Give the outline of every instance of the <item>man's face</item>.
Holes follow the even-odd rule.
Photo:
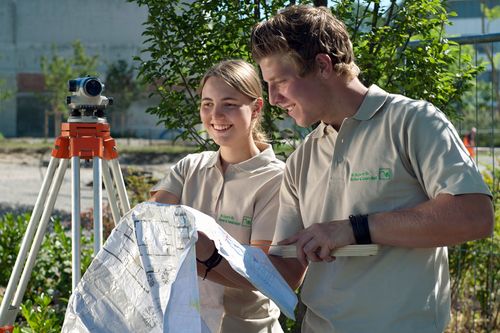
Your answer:
[[[259,63],[264,79],[268,85],[269,101],[271,105],[275,105],[287,111],[288,115],[292,117],[299,126],[307,127],[321,120],[323,110],[321,106],[322,102],[321,94],[324,90],[320,82],[318,75],[311,73],[303,77],[300,77],[297,69],[293,62],[285,55],[277,54],[262,59]]]

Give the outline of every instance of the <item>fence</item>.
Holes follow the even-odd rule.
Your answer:
[[[460,37],[449,39],[459,44],[460,55],[471,54],[476,65],[485,64],[485,71],[477,77],[475,83],[468,96],[463,96],[467,101],[459,111],[462,119],[455,121],[455,126],[464,137],[473,127],[477,130],[473,152],[478,165],[493,194],[495,210],[495,232],[491,238],[473,242],[449,248],[452,302],[452,319],[447,332],[496,332],[500,330],[498,281],[500,277],[500,229],[499,225],[500,217],[500,170],[495,166],[500,162],[497,157],[500,151],[497,147],[500,143],[497,130],[500,111],[499,74],[495,61],[496,51],[500,46],[500,33],[474,36]]]

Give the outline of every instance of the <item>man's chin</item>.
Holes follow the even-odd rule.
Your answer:
[[[313,125],[314,124],[310,124],[306,122],[300,120],[294,119],[295,122],[297,126],[304,128],[307,128]]]

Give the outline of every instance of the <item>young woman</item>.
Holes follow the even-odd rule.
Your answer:
[[[204,76],[200,85],[201,100],[200,117],[207,132],[219,147],[219,151],[209,151],[189,155],[173,166],[167,176],[151,189],[152,201],[190,206],[211,216],[230,234],[241,243],[260,247],[266,252],[273,237],[278,206],[278,194],[282,178],[284,163],[277,159],[270,145],[265,143],[265,136],[260,130],[260,121],[263,104],[261,83],[255,68],[248,63],[240,60],[228,60],[213,66]],[[278,322],[279,310],[274,303],[252,287],[247,281],[232,270],[227,262],[221,259],[213,243],[207,237],[200,233],[196,248],[200,281],[200,300],[202,317],[213,332],[283,332]]]

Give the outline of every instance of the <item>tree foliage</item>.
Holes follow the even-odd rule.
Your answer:
[[[7,85],[5,79],[4,79],[0,77],[0,111],[2,111],[2,107],[1,102],[10,99],[13,95],[13,91],[6,88]],[[1,59],[1,54],[0,57]],[[0,135],[1,137],[1,132]]]
[[[59,55],[55,46],[53,47],[51,57],[41,56],[41,68],[45,81],[46,94],[42,95],[41,98],[48,106],[46,113],[46,117],[51,114],[54,115],[55,122],[54,123],[55,128],[54,133],[59,133],[61,121],[63,117],[68,115],[68,110],[65,97],[69,94],[68,89],[68,80],[88,75],[95,76],[99,75],[96,71],[98,56],[88,56],[85,51],[84,47],[79,41],[75,41],[72,45],[73,53],[71,57],[66,57]],[[47,137],[48,129],[46,128],[45,131]],[[48,123],[46,119],[46,127]]]
[[[12,98],[12,91],[11,91],[6,88],[5,89],[6,84],[5,80],[1,79],[0,80],[0,102],[9,99],[11,96]]]
[[[185,129],[180,138],[194,140],[203,150],[211,144],[199,131],[198,100],[196,89],[201,76],[210,65],[227,58],[242,58],[250,61],[249,44],[251,28],[255,23],[268,18],[290,2],[284,1],[204,1],[198,0],[188,3],[176,0],[129,0],[148,7],[149,15],[145,24],[143,57],[136,58],[141,62],[139,76],[148,84],[154,87],[153,95],[158,95],[160,101],[157,106],[150,108],[148,112],[157,115],[161,123],[171,129]],[[386,5],[377,0],[340,0],[332,2],[331,11],[346,23],[351,34],[358,63],[362,70],[361,80],[366,84],[376,83],[391,92],[405,94],[410,97],[429,100],[449,115],[453,114],[456,105],[477,70],[469,59],[461,59],[461,66],[452,66],[458,59],[458,48],[444,37],[444,26],[449,23],[448,14],[440,0],[399,1],[393,0]],[[265,113],[264,129],[275,142],[290,136],[297,138],[297,131],[278,131],[277,120],[283,119],[283,113],[276,109],[268,107]],[[293,3],[305,3],[300,0]]]
[[[139,81],[135,79],[134,67],[128,64],[125,60],[121,59],[110,64],[106,72],[105,91],[106,95],[113,97],[113,105],[107,111],[109,124],[111,124],[111,128],[120,133],[121,137],[125,135],[127,112],[133,101],[138,99],[142,94],[142,87]]]
[[[196,142],[201,148],[207,149],[212,144],[200,132],[196,125],[200,123],[198,109],[197,87],[202,76],[209,66],[221,60],[231,58],[239,58],[250,60],[249,37],[252,26],[262,18],[267,18],[284,5],[284,1],[263,2],[259,5],[246,1],[195,1],[189,4],[174,0],[137,0],[137,4],[148,6],[149,13],[144,32],[146,38],[144,51],[145,55],[141,62],[139,75],[146,83],[154,87],[154,94],[160,97],[159,105],[149,109],[148,112],[159,116],[160,122],[170,129],[184,129],[180,138]],[[273,120],[280,117],[280,111],[270,110],[264,114],[264,125],[269,134],[278,131]]]
[[[353,1],[337,1],[336,14],[345,20],[350,30],[358,63],[362,71],[361,79],[366,84],[377,84],[390,92],[403,94],[412,98],[430,101],[449,116],[454,117],[457,105],[463,93],[470,87],[471,81],[478,72],[470,57],[460,57],[458,44],[445,39],[445,25],[450,24],[449,17],[455,13],[448,13],[441,0],[406,1],[398,5],[396,0],[392,0],[388,6],[382,6],[379,1],[365,1],[366,7],[353,7]],[[460,66],[456,65],[460,58]]]

